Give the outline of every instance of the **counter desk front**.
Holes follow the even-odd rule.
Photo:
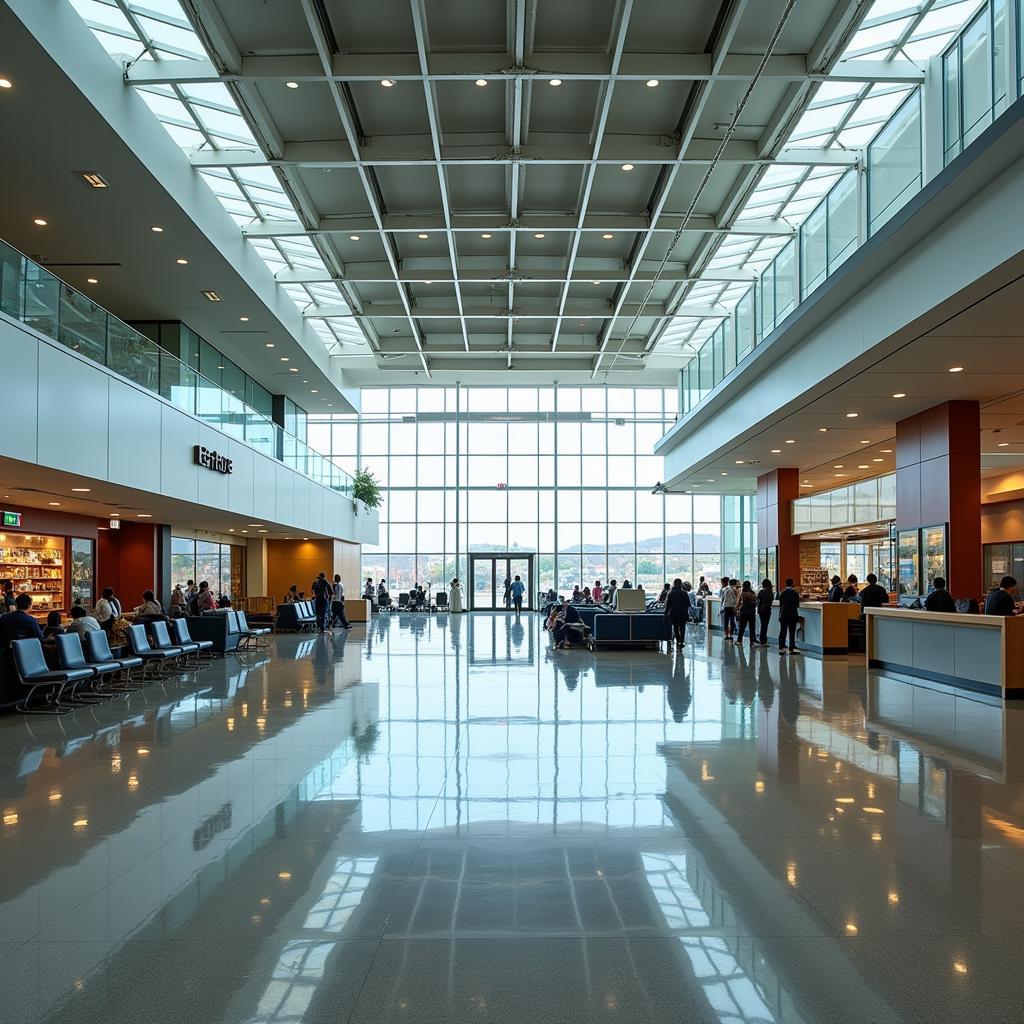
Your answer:
[[[861,610],[858,604],[835,602],[805,602],[800,605],[798,625],[796,636],[798,649],[822,655],[846,655],[849,651],[849,623],[860,618]],[[705,614],[709,630],[721,631],[720,602],[717,596],[706,597]],[[769,644],[777,644],[779,635],[778,603],[774,602],[768,628]]]
[[[894,608],[868,609],[866,644],[868,666],[908,676],[942,683],[958,689],[1009,699],[1024,699],[1024,618],[931,612]]]

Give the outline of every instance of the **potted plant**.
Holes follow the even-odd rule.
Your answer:
[[[356,501],[360,501],[369,509],[378,508],[382,503],[382,496],[378,482],[372,471],[362,468],[355,473],[353,487],[353,496]]]

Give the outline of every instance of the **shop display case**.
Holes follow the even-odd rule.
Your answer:
[[[0,580],[11,580],[15,594],[28,592],[33,598],[32,612],[45,614],[52,610],[65,610],[65,538],[61,537],[5,533],[0,535]]]

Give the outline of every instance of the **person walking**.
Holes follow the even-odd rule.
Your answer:
[[[681,579],[676,578],[673,583],[665,600],[664,607],[664,617],[671,627],[672,635],[677,650],[683,650],[685,643],[685,637],[686,623],[690,616],[691,600],[689,593],[685,590]]]
[[[333,628],[339,621],[342,628],[348,629],[352,628],[345,611],[345,594],[344,587],[339,574],[335,574],[333,580],[331,610],[330,627]]]
[[[326,572],[320,572],[312,584],[311,588],[314,598],[314,611],[317,632],[323,632],[327,627],[327,617],[333,590],[326,578]]]
[[[511,583],[509,588],[510,598],[517,616],[521,613],[525,588],[520,576],[517,574]]]
[[[738,597],[737,608],[738,630],[736,640],[737,645],[742,646],[744,632],[748,632],[750,648],[754,648],[756,640],[755,633],[755,622],[757,607],[757,597],[753,590],[749,580],[744,580]]]
[[[786,641],[788,636],[788,649],[790,654],[794,655],[799,654],[796,644],[795,634],[799,616],[800,595],[794,586],[793,578],[786,578],[785,587],[778,595],[780,632],[779,637],[779,654],[786,654]]]
[[[463,596],[460,581],[455,577],[450,585],[449,594],[449,610],[453,613],[461,613],[463,610]]]
[[[731,640],[734,633],[736,618],[737,592],[728,578],[724,578],[720,594],[722,623],[725,640]]]
[[[510,609],[512,602],[512,580],[506,576],[503,582],[503,603],[505,608]]]
[[[763,647],[767,646],[769,624],[775,595],[772,583],[770,579],[765,578],[757,595],[757,613],[759,621],[759,627],[758,644]]]

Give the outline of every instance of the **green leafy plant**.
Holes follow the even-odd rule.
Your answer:
[[[369,508],[378,508],[382,503],[382,496],[378,482],[371,470],[363,469],[358,469],[354,477],[353,496],[364,503]]]

